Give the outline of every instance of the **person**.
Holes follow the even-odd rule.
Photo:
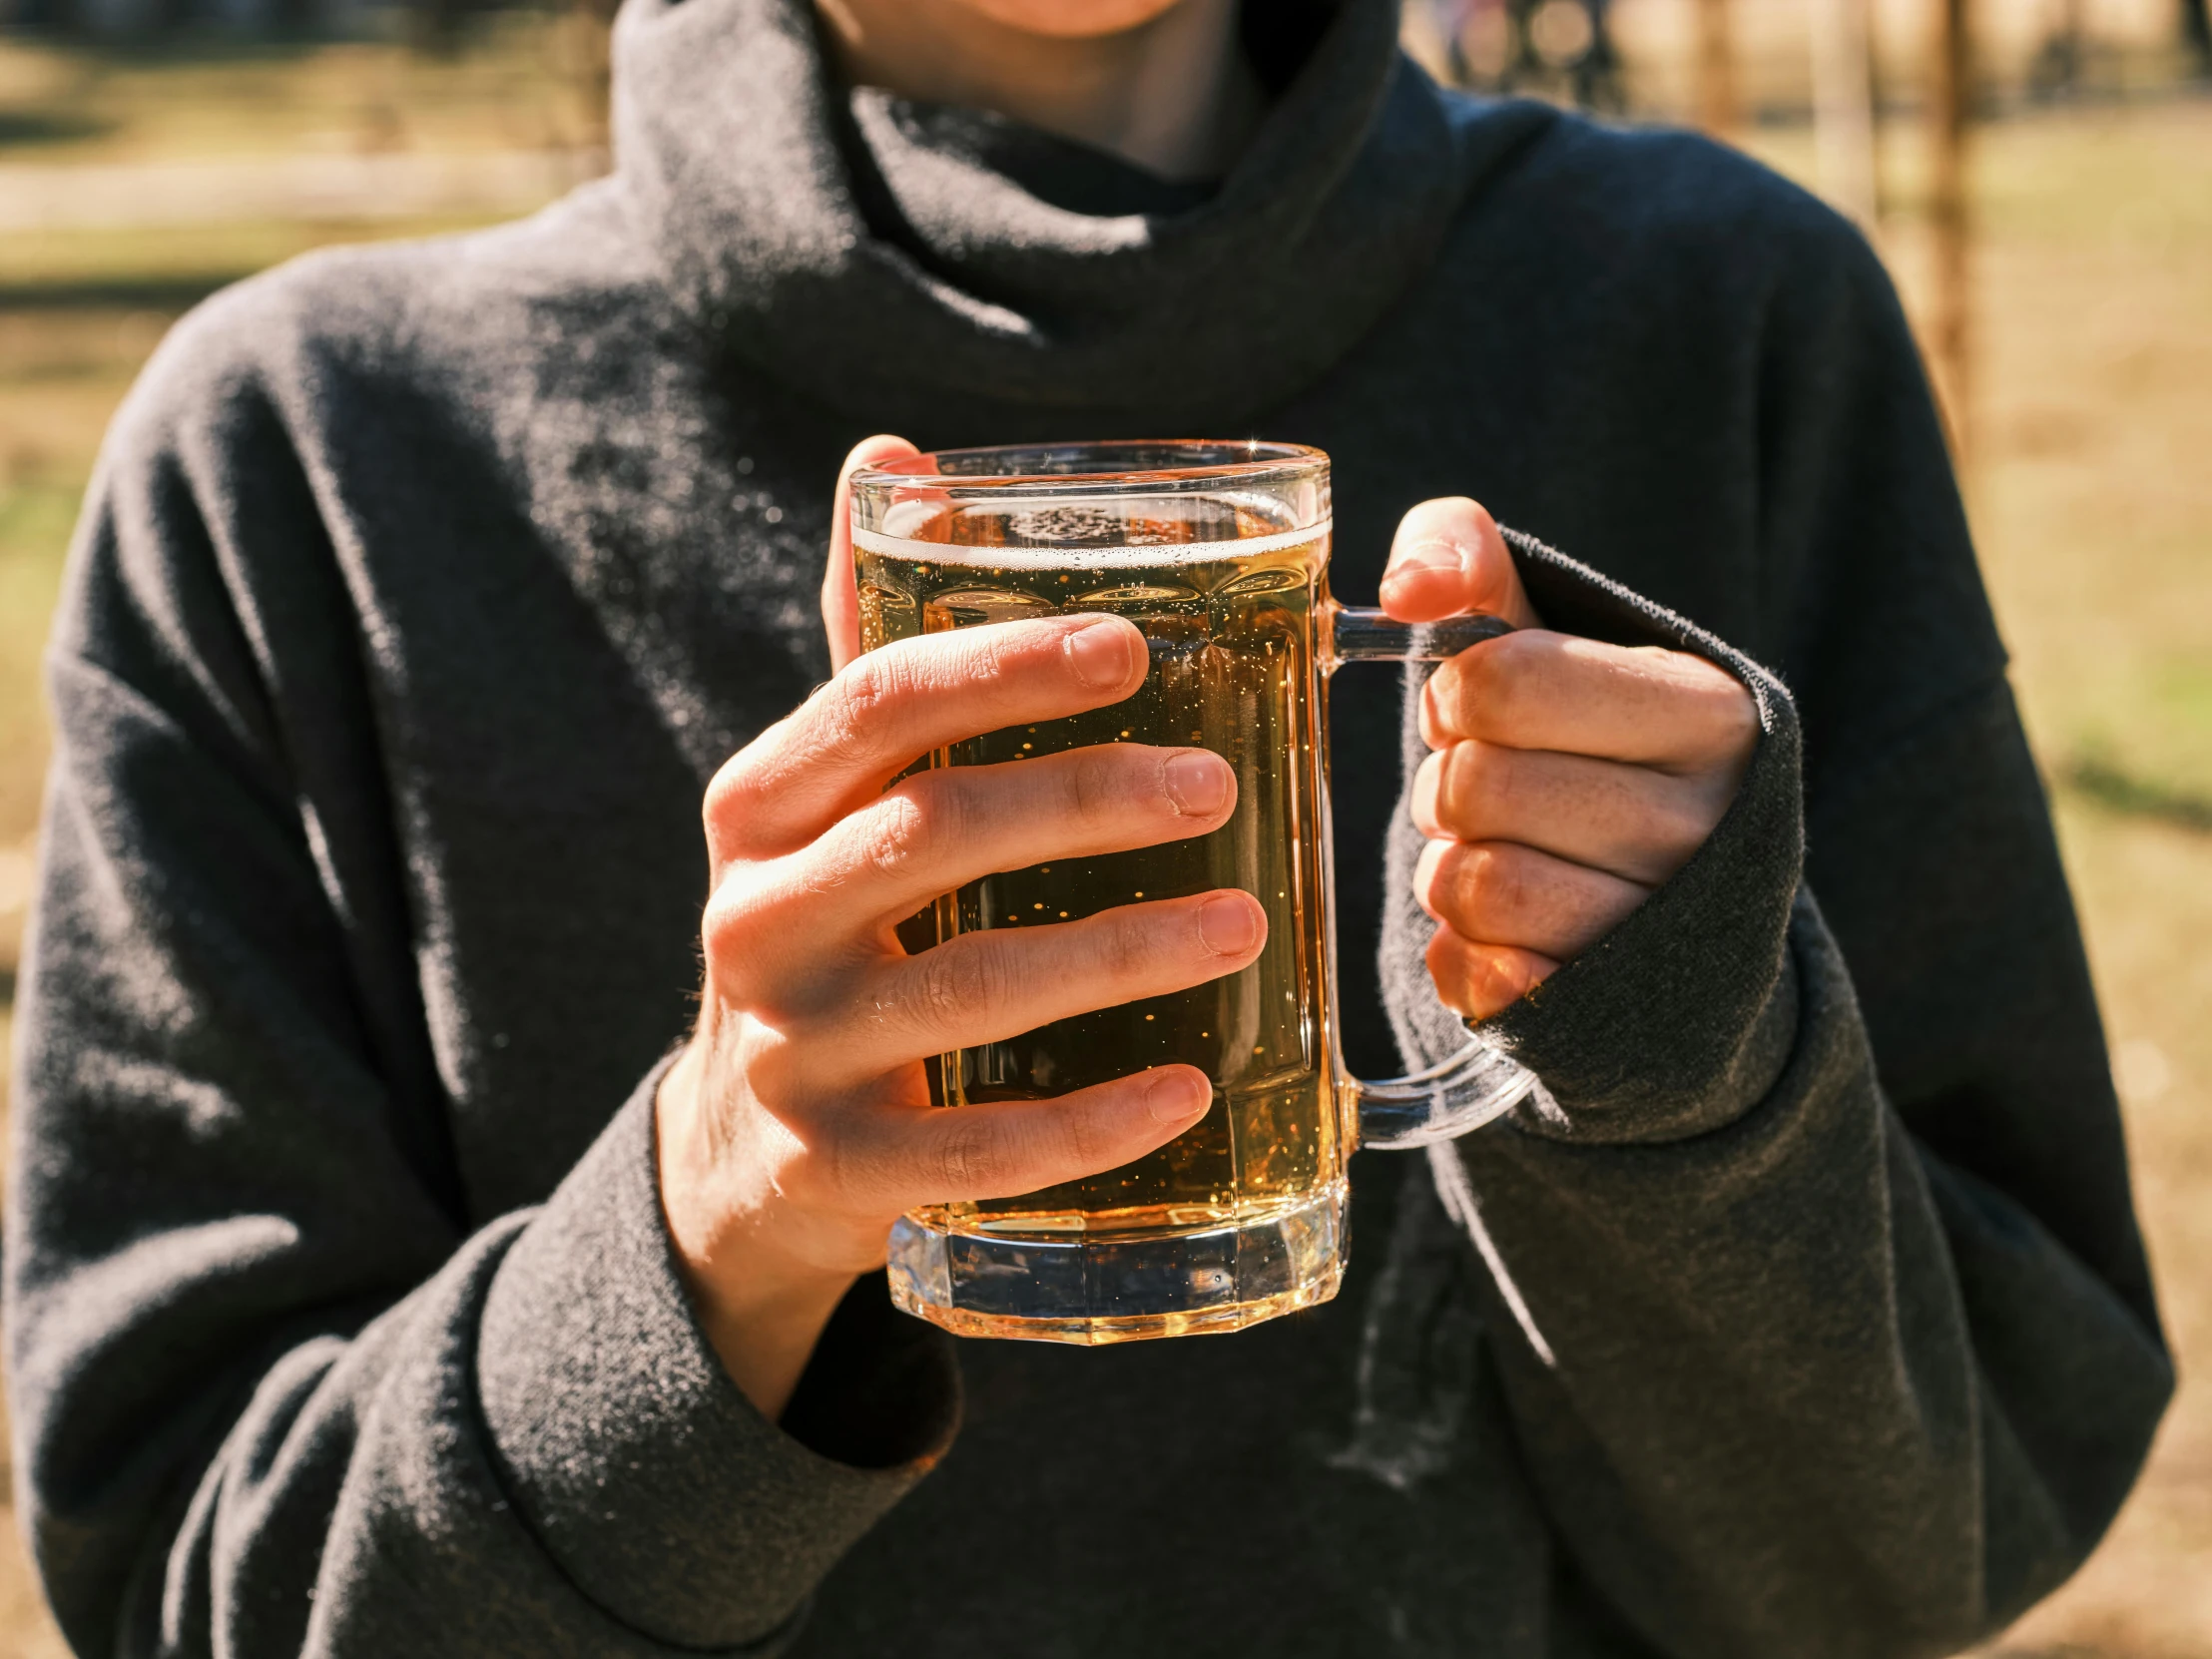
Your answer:
[[[127,1655],[1040,1654],[1867,1655],[1946,1652],[2001,1625],[2079,1563],[2128,1490],[2170,1386],[2087,970],[1928,389],[1878,261],[1837,218],[1749,162],[1700,140],[1442,93],[1397,55],[1389,0],[631,0],[615,30],[615,173],[514,227],[310,257],[218,297],[174,331],[119,414],[89,496],[48,660],[58,736],[20,1022],[6,1295],[22,1513],[59,1623],[78,1652]],[[1171,1066],[1045,1104],[933,1112],[915,1080],[935,1050],[1234,971],[1259,948],[1260,914],[1233,889],[900,954],[889,919],[976,871],[1216,827],[1234,783],[1206,752],[1118,746],[1027,769],[894,780],[947,739],[1123,698],[1144,660],[1126,624],[1080,616],[925,639],[857,659],[838,467],[924,445],[1191,432],[1304,440],[1335,457],[1338,589],[1412,620],[1489,609],[1520,625],[1397,694],[1342,675],[1336,753],[1352,1059],[1436,1060],[1475,1022],[1543,1084],[1512,1117],[1423,1156],[1356,1160],[1353,1269],[1336,1303],[1229,1338],[1088,1349],[953,1340],[889,1308],[883,1232],[912,1203],[1019,1192],[1162,1145],[1208,1109],[1203,1078]]]

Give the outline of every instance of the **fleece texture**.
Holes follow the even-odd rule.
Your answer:
[[[632,0],[616,26],[616,172],[533,219],[476,236],[317,255],[218,297],[174,331],[117,418],[86,505],[48,663],[58,735],[19,1020],[5,1287],[20,1509],[63,1629],[88,1656],[761,1655],[1868,1657],[1945,1652],[1999,1626],[2084,1557],[2132,1480],[2170,1387],[2095,1007],[2044,810],[1917,355],[1879,264],[1848,226],[1748,161],[1698,140],[1442,94],[1395,52],[1392,0],[1255,5],[1246,32],[1275,102],[1248,154],[1211,186],[1172,185],[1007,121],[837,86],[801,0]],[[1508,521],[1531,597],[1554,628],[1706,653],[1759,694],[1762,740],[1741,795],[1704,851],[1614,933],[1488,1027],[1545,1085],[1517,1115],[1430,1153],[1355,1159],[1353,1267],[1338,1302],[1237,1336],[1090,1351],[951,1341],[890,1311],[878,1276],[846,1299],[781,1423],[762,1420],[715,1363],[672,1268],[653,1171],[652,1082],[694,1008],[706,781],[829,672],[816,600],[837,459],[881,428],[930,446],[1043,438],[1255,434],[1320,444],[1336,458],[1338,593],[1371,600],[1395,518],[1423,497],[1470,493]],[[1369,1075],[1463,1040],[1420,973],[1398,684],[1347,671],[1334,689],[1346,1035]]]

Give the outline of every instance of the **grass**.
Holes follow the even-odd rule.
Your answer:
[[[224,285],[312,249],[334,244],[463,229],[479,222],[473,219],[424,219],[369,222],[290,220],[131,229],[18,230],[0,241],[0,315],[57,317],[111,306],[178,313]],[[41,330],[56,324],[42,319]]]
[[[2130,773],[2095,752],[2079,756],[2059,773],[2060,783],[2084,799],[2115,812],[2201,833],[2212,833],[2212,799]]]
[[[1984,573],[2010,650],[2024,717],[2056,796],[2057,821],[2115,1056],[2143,1224],[2183,1382],[2143,1479],[2108,1539],[2080,1574],[1988,1651],[2012,1659],[2205,1659],[2212,1650],[2212,101],[2153,108],[2091,108],[2008,121],[1983,131],[1979,148],[1978,358],[1965,423],[1971,447],[1967,487]],[[1891,182],[1900,213],[1882,240],[1910,302],[1923,292],[1927,252],[1917,215],[1921,156],[1901,144]],[[1797,135],[1763,136],[1785,168],[1798,165]]]
[[[0,832],[10,844],[19,843],[35,825],[47,747],[45,716],[38,685],[39,653],[59,585],[61,562],[55,550],[66,536],[75,511],[77,488],[68,482],[43,483],[0,489]],[[12,982],[12,951],[7,967]]]
[[[2100,1659],[2206,1659],[2212,1648],[2212,835],[2125,814],[2075,795],[2062,800],[2057,820],[2088,936],[2123,1091],[2138,1197],[2168,1328],[2182,1366],[2182,1391],[2159,1436],[2147,1471],[2104,1545],[2075,1579],[2024,1621],[1995,1652],[2024,1659],[2067,1653]]]
[[[2080,1576],[1989,1652],[2024,1659],[2212,1659],[2212,101],[2049,112],[1997,123],[1981,136],[1980,353],[1968,413],[1970,507],[2029,728],[2046,768],[2118,1064],[2143,1218],[2185,1383],[2142,1483],[2109,1540]],[[219,283],[319,243],[435,227],[264,224],[147,232],[54,233],[0,238],[0,972],[10,973],[45,743],[36,664],[70,526],[104,423],[144,357],[179,310]],[[207,44],[170,61],[114,59],[0,42],[0,159],[59,165],[235,153],[407,146],[486,150],[560,141],[577,128],[548,77],[562,45],[526,19],[440,60],[374,42],[248,49]],[[1919,154],[1909,130],[1893,145],[1888,255],[1911,300],[1923,287]],[[61,1652],[13,1548],[0,1543],[0,1649],[39,1659]],[[1804,174],[1811,155],[1803,131],[1759,129],[1750,141],[1785,170]]]
[[[2025,1656],[2070,1651],[2116,1659],[2206,1659],[2212,1648],[2212,101],[2152,111],[2091,111],[1998,129],[1984,146],[1989,244],[1981,261],[1984,346],[1971,497],[1983,558],[2031,735],[2059,792],[2058,824],[2116,1056],[2147,1239],[2183,1383],[2143,1481],[2109,1540],[2079,1577],[2027,1620],[2001,1651]]]
[[[442,51],[416,51],[399,39],[268,41],[223,31],[172,39],[147,54],[0,35],[0,150],[13,162],[44,165],[112,164],[315,152],[358,153],[561,149],[601,142],[601,125],[587,99],[591,57],[568,12],[517,11],[482,15]]]

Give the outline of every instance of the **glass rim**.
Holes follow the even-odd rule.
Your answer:
[[[853,489],[911,487],[920,483],[936,489],[1020,492],[1032,490],[1084,493],[1093,491],[1202,489],[1308,476],[1329,468],[1328,453],[1313,446],[1261,439],[1110,439],[955,447],[863,464],[849,476]],[[1183,466],[1086,465],[1074,470],[1045,470],[1015,465],[995,469],[988,458],[1024,456],[1095,456],[1106,463],[1114,453],[1175,452],[1242,453],[1242,459],[1197,461]],[[941,470],[943,460],[982,464],[983,470]]]

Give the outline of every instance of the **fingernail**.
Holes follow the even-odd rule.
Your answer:
[[[1111,620],[1100,620],[1066,636],[1065,646],[1071,666],[1078,680],[1089,689],[1105,690],[1119,687],[1127,682],[1131,668],[1130,629]]]
[[[1454,543],[1440,540],[1428,540],[1416,544],[1391,560],[1383,578],[1384,583],[1409,575],[1433,572],[1464,574],[1471,566],[1470,551]]]
[[[1161,1073],[1152,1080],[1144,1094],[1144,1105],[1149,1115],[1159,1123],[1184,1123],[1202,1115],[1211,1104],[1211,1090],[1189,1072],[1176,1070]]]
[[[1203,751],[1188,751],[1167,760],[1164,771],[1164,784],[1169,797],[1181,814],[1192,817],[1209,817],[1219,812],[1229,799],[1232,779],[1227,764],[1215,754]]]
[[[1247,899],[1221,896],[1206,903],[1198,913],[1198,925],[1203,941],[1213,953],[1225,956],[1238,956],[1248,953],[1262,937],[1262,925],[1255,906]]]

